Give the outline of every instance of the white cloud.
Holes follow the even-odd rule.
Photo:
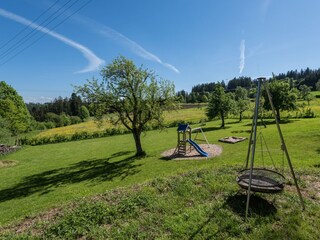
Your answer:
[[[239,74],[241,74],[245,66],[245,40],[242,40],[240,44],[240,59],[239,70],[240,68]]]
[[[77,21],[83,25],[84,25],[88,27],[98,33],[104,36],[115,40],[126,46],[129,49],[135,54],[140,57],[160,64],[176,73],[180,73],[180,72],[176,67],[171,64],[162,61],[159,57],[152,53],[148,51],[136,42],[130,39],[124,35],[113,29],[107,26],[80,15],[79,14],[75,14],[72,19]],[[42,4],[46,4],[48,6],[52,4],[52,1],[42,1]],[[66,14],[70,14],[69,10],[65,10]]]
[[[96,24],[100,27],[99,33],[107,37],[112,38],[120,42],[125,45],[127,45],[130,50],[139,56],[145,59],[156,62],[168,68],[176,73],[180,73],[180,71],[174,66],[168,63],[163,62],[159,57],[143,48],[142,46],[120,33],[106,26],[100,24]]]
[[[90,49],[85,46],[70,39],[49,29],[35,23],[25,18],[0,8],[0,16],[14,21],[24,25],[32,28],[38,31],[42,32],[55,38],[68,45],[81,52],[86,59],[87,59],[89,63],[88,64],[84,69],[77,71],[77,73],[81,73],[93,71],[98,70],[99,66],[103,64],[105,62],[104,61],[95,55]]]
[[[24,97],[24,102],[29,103],[44,103],[51,102],[55,99],[52,97],[48,97],[42,96],[38,97],[34,97],[26,96],[28,97]]]
[[[176,67],[171,64],[162,61],[159,57],[143,48],[143,47],[134,41],[130,39],[124,35],[111,28],[99,23],[93,21],[88,19],[81,18],[77,18],[78,21],[82,22],[82,23],[90,26],[90,28],[94,28],[98,33],[106,37],[111,38],[117,41],[126,46],[134,53],[140,57],[146,59],[150,61],[156,62],[173,71],[179,74],[180,72]]]

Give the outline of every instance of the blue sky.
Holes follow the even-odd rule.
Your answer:
[[[45,102],[59,96],[70,96],[73,90],[73,85],[82,85],[88,79],[93,77],[100,78],[100,69],[121,54],[132,60],[139,66],[142,64],[164,79],[173,80],[177,91],[183,89],[189,91],[195,84],[220,81],[228,81],[234,77],[245,76],[253,77],[270,75],[308,67],[314,69],[320,67],[320,13],[320,1],[316,0],[200,0],[196,1],[186,0],[136,0],[0,0],[0,80],[5,81],[16,89],[26,102]],[[56,16],[52,22],[44,21],[51,16]]]

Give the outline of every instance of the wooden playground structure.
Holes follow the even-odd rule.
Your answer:
[[[201,149],[201,147],[194,141],[205,141],[209,147],[209,143],[201,127],[196,128],[192,129],[189,124],[179,124],[177,129],[178,141],[176,149],[174,153],[182,156],[186,155],[187,151],[187,146],[188,142],[190,146],[189,152],[193,146],[199,154],[203,156],[208,157],[208,153],[207,153]],[[197,138],[200,132],[204,139],[201,139]],[[194,138],[192,141],[192,136],[191,138],[193,132],[196,133]]]

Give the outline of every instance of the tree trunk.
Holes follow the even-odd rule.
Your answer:
[[[225,121],[223,112],[220,113],[222,122],[221,127],[222,128],[226,127],[225,126]]]
[[[277,116],[279,123],[280,121],[280,109],[276,109]]]
[[[240,112],[239,116],[240,114],[239,118],[239,122],[243,121],[242,120],[242,112]]]
[[[145,154],[145,153],[142,148],[141,141],[141,131],[140,131],[136,129],[135,129],[132,131],[135,142],[136,150],[136,156],[144,156]]]

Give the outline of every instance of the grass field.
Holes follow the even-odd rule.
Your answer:
[[[62,127],[47,130],[29,136],[36,137],[52,137],[56,135],[68,136],[72,135],[77,132],[86,132],[90,133],[103,131],[106,129],[114,127],[110,123],[106,121],[102,126],[103,127],[98,127],[97,123],[93,119],[83,123]],[[164,117],[166,124],[171,124],[169,123],[183,121],[191,123],[197,123],[207,119],[205,112],[206,108],[206,104],[189,104],[186,108],[182,108],[176,111],[165,112]],[[303,104],[305,105],[304,109],[310,108],[314,112],[316,116],[320,117],[320,98],[312,98],[314,99],[310,102],[310,106],[308,106],[306,101],[299,100],[296,102],[300,105]],[[300,108],[299,110],[289,112],[284,110],[282,113],[282,118],[293,118],[300,115],[298,114],[304,110]],[[252,118],[252,110],[254,106],[254,101],[250,104],[252,105],[250,110],[244,112],[243,115],[244,118]],[[316,91],[312,92],[312,96],[320,95],[320,91]],[[231,115],[230,117],[237,119],[239,117]],[[123,128],[123,126],[119,126],[117,127]]]
[[[85,131],[89,133],[103,131],[108,128],[112,128],[113,127],[111,123],[106,120],[100,128],[97,123],[93,120],[89,120],[89,121],[78,124],[62,127],[51,129],[38,133],[35,137],[51,137],[57,135],[63,135],[68,136],[72,135],[77,132],[81,132]],[[195,105],[198,106],[194,108],[180,109],[176,111],[165,112],[164,117],[167,124],[170,123],[179,121],[194,122],[198,122],[202,119],[206,119],[205,112],[205,106],[201,105],[199,106]],[[123,126],[119,126],[117,127],[124,128]]]
[[[161,158],[160,153],[176,146],[176,128],[171,128],[166,131],[149,131],[142,138],[143,146],[148,154],[146,158],[138,159],[134,158],[134,143],[131,134],[97,139],[38,146],[28,146],[17,152],[1,158],[1,160],[14,160],[16,165],[0,169],[0,224],[4,226],[10,223],[17,223],[25,218],[29,219],[46,210],[64,207],[65,217],[49,222],[41,218],[33,228],[38,230],[43,238],[76,238],[81,236],[101,238],[123,238],[127,236],[134,238],[191,238],[200,239],[215,236],[219,239],[230,238],[274,238],[274,231],[281,233],[284,238],[292,238],[299,235],[301,239],[315,239],[320,230],[319,217],[319,169],[320,163],[319,154],[320,126],[319,119],[294,119],[282,124],[285,139],[305,197],[307,209],[301,213],[298,198],[292,186],[292,179],[287,178],[288,190],[276,197],[269,195],[257,195],[257,200],[273,214],[262,213],[260,204],[252,213],[254,217],[248,222],[243,221],[244,202],[242,197],[233,198],[238,189],[235,179],[236,173],[244,163],[247,150],[247,141],[231,145],[217,142],[219,138],[229,136],[239,136],[248,137],[251,126],[251,120],[244,120],[241,124],[234,120],[227,121],[225,129],[219,129],[220,121],[207,122],[203,129],[210,143],[222,145],[224,151],[219,157],[204,160],[168,161]],[[278,136],[274,125],[268,124],[267,129],[261,129],[277,164],[281,166],[282,156]],[[256,164],[262,166],[262,161],[257,153]],[[8,238],[23,236],[9,233]],[[266,166],[272,163],[265,159]]]

